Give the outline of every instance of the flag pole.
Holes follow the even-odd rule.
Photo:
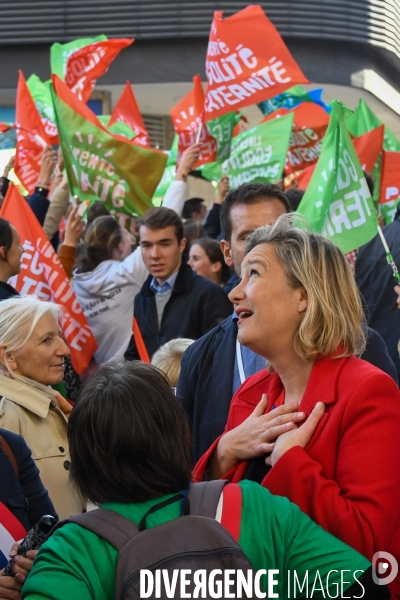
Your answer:
[[[32,131],[25,128],[16,123],[13,123],[12,126],[14,129],[18,130],[18,129],[26,132],[32,134],[35,139],[42,147],[43,149],[47,147],[47,144],[45,140],[38,134],[34,134]]]
[[[197,131],[196,139],[196,143],[199,143],[200,138],[202,130],[203,125],[203,121],[201,121],[199,128]]]
[[[378,225],[378,232],[386,253],[386,258],[388,263],[392,269],[394,278],[395,278],[397,285],[400,285],[400,275],[396,264],[395,263],[392,255],[386,240],[383,233],[382,229],[380,225]]]

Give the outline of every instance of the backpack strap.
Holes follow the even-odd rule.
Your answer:
[[[74,523],[94,533],[112,545],[118,552],[131,539],[139,533],[139,529],[137,525],[125,517],[114,511],[104,508],[101,508],[71,517],[58,523],[52,530],[51,535],[57,529],[68,523]]]
[[[215,519],[218,506],[223,488],[229,483],[227,480],[212,480],[214,481],[201,482],[192,485],[189,490],[188,497],[190,504],[190,514],[194,515],[207,517]]]
[[[19,469],[18,464],[14,455],[9,445],[5,439],[1,434],[0,437],[0,441],[2,449],[8,457],[16,474],[17,478],[19,478]],[[1,396],[0,399],[2,398]]]
[[[223,499],[220,524],[228,530],[237,543],[239,541],[241,524],[242,508],[242,488],[236,483],[230,483],[223,488]]]

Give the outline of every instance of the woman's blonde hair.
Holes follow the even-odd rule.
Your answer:
[[[51,312],[57,321],[58,321],[62,314],[62,308],[55,303],[39,300],[34,294],[22,297],[15,296],[0,302],[0,346],[5,346],[6,350],[4,357],[4,364],[0,363],[0,370],[15,377],[7,362],[7,354],[20,352],[31,336],[41,318],[47,313]]]
[[[151,364],[163,371],[167,378],[171,387],[177,387],[181,368],[181,360],[184,352],[194,341],[194,340],[186,338],[176,338],[166,343],[158,349],[152,357]]]
[[[365,347],[365,336],[360,324],[365,321],[360,298],[351,269],[344,255],[334,243],[319,234],[309,231],[306,220],[299,215],[285,214],[280,216],[273,225],[258,228],[248,237],[247,253],[260,244],[273,244],[277,257],[285,272],[289,285],[294,288],[303,286],[308,296],[308,304],[294,338],[294,348],[297,354],[305,360],[314,360],[320,355],[326,356],[338,350],[336,357],[344,357],[362,353]]]

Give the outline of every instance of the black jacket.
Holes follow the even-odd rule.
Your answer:
[[[171,296],[165,306],[160,329],[158,327],[155,293],[150,287],[152,276],[148,277],[141,290],[136,296],[134,302],[134,314],[150,357],[165,343],[173,339],[182,337],[196,340],[212,329],[233,312],[233,308],[222,288],[193,272],[190,266],[183,262],[179,270]],[[133,335],[125,355],[126,360],[139,359]]]
[[[178,383],[177,396],[188,414],[192,427],[192,452],[194,464],[208,449],[218,436],[222,434],[226,424],[232,397],[233,376],[236,357],[237,324],[230,317],[217,327],[190,346],[184,353],[182,358],[180,378]],[[398,383],[394,365],[389,356],[384,342],[378,333],[368,328],[367,347],[361,358],[376,366],[387,373]]]
[[[374,239],[360,248],[357,257],[355,274],[358,287],[365,302],[364,310],[369,325],[379,333],[385,341],[390,355],[396,367],[399,379],[400,379],[400,360],[397,346],[400,338],[400,311],[397,305],[397,295],[393,289],[396,284],[391,267],[387,262],[384,247],[378,234]],[[394,222],[387,226],[383,227],[383,232],[396,265],[400,268],[400,219],[398,215]]]
[[[19,296],[19,292],[12,287],[12,286],[5,282],[0,281],[0,301],[8,299],[15,296]]]
[[[22,437],[0,428],[0,433],[8,444],[18,465],[19,473],[18,477],[7,454],[3,450],[0,444],[0,500],[14,515],[27,531],[38,523],[41,517],[46,514],[53,515],[58,521],[58,516],[45,488],[40,479],[39,471],[31,456],[31,452]]]

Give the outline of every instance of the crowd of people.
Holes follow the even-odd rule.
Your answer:
[[[60,325],[61,307],[33,296],[21,296],[7,281],[20,272],[23,249],[15,224],[0,218],[0,504],[26,533],[47,513],[61,521],[41,548],[18,556],[16,544],[9,548],[14,576],[0,576],[0,600],[97,600],[140,596],[138,571],[186,553],[194,565],[197,556],[233,543],[230,558],[219,558],[224,569],[231,568],[232,553],[261,576],[261,587],[269,592],[268,569],[326,581],[311,597],[343,597],[400,598],[399,576],[388,586],[378,584],[372,563],[377,552],[387,552],[400,562],[400,425],[398,295],[378,239],[359,249],[354,273],[344,255],[331,241],[311,231],[295,211],[302,195],[294,189],[286,193],[276,184],[246,183],[232,190],[226,177],[219,182],[214,203],[209,211],[201,198],[187,199],[187,178],[199,157],[199,143],[185,151],[161,206],[149,209],[140,219],[138,241],[96,200],[83,217],[70,200],[61,155],[46,147],[38,184],[27,202],[55,248],[99,347],[89,367],[81,377],[74,371]],[[277,598],[310,597],[304,590],[292,597],[288,575],[277,577]],[[396,246],[400,210],[393,224],[385,228],[394,258],[400,262]],[[0,182],[2,195],[7,194],[9,163]],[[359,574],[343,581],[343,571]],[[65,231],[59,232],[60,219],[66,218]],[[0,545],[0,560],[7,561]]]

